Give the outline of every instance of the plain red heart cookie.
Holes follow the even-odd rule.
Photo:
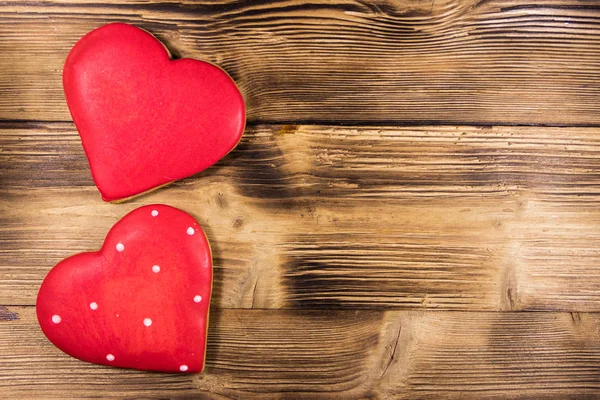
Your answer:
[[[63,70],[63,82],[67,103],[83,144],[95,183],[106,201],[122,200],[199,172],[211,166],[233,149],[241,138],[245,125],[245,107],[243,97],[232,79],[221,68],[206,62],[190,59],[171,60],[167,51],[160,41],[144,30],[122,23],[112,23],[90,32],[77,42],[68,56]]]
[[[39,290],[36,307],[38,321],[46,337],[61,350],[76,358],[98,364],[127,368],[168,372],[201,372],[204,366],[209,308],[212,284],[212,262],[209,244],[200,226],[192,216],[178,209],[164,205],[151,205],[135,209],[112,227],[100,251],[77,254],[62,261],[49,272]]]

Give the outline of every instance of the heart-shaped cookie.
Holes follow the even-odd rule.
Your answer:
[[[149,33],[136,27],[121,23],[112,23],[90,32],[77,42],[67,58],[63,73],[63,82],[67,103],[83,144],[95,183],[106,201],[122,200],[199,172],[214,164],[234,148],[242,136],[245,125],[245,107],[242,95],[231,78],[223,70],[207,62],[189,59],[171,60],[165,46]]]
[[[72,356],[93,363],[128,368],[169,372],[201,372],[204,365],[209,306],[212,284],[212,264],[210,247],[202,229],[193,217],[178,209],[164,205],[151,205],[136,209],[120,220],[109,232],[101,249],[97,252],[82,253],[63,260],[51,270],[41,285],[36,304],[37,317],[44,334],[60,349]]]

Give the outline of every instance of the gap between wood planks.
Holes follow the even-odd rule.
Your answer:
[[[527,127],[552,128],[600,128],[600,124],[567,124],[545,123],[509,123],[500,121],[491,123],[478,121],[461,121],[455,122],[447,121],[425,120],[409,120],[397,121],[389,120],[374,121],[346,120],[335,123],[325,120],[291,120],[278,122],[273,120],[254,120],[246,122],[246,130],[252,130],[262,126],[324,126],[350,128],[359,128],[363,127],[370,128],[383,127],[394,128],[429,127],[438,127],[461,126],[477,128]],[[14,119],[0,119],[0,129],[14,127],[23,127],[41,125],[59,125],[72,124],[72,120],[36,120]]]

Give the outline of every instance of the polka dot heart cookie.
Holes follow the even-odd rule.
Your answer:
[[[244,100],[237,86],[227,73],[213,64],[191,59],[171,60],[166,47],[148,32],[128,24],[112,23],[101,27],[87,34],[76,43],[66,60],[63,73],[63,83],[66,100],[86,153],[94,180],[105,201],[120,201],[197,173],[213,165],[235,147],[243,134],[246,118]]]
[[[77,254],[60,262],[49,273],[42,284],[37,298],[36,311],[40,326],[49,340],[66,353],[81,360],[118,367],[168,372],[201,372],[204,366],[209,306],[212,284],[212,262],[209,244],[202,230],[194,218],[181,210],[164,205],[151,205],[136,209],[117,222],[109,232],[100,251]]]

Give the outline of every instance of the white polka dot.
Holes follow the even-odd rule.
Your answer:
[[[152,210],[151,214],[154,218],[155,217],[159,214],[157,210]]]
[[[192,234],[193,236],[195,232],[194,228],[190,227],[188,227],[187,232],[187,234],[191,236]]]
[[[116,250],[120,252],[124,251],[124,247],[125,248],[123,244],[122,243],[118,243],[116,246]]]
[[[188,366],[186,365],[181,365],[180,367],[180,371],[184,372],[188,370]]]
[[[90,308],[93,310],[97,310],[98,306],[99,305],[95,302],[91,302],[93,303],[90,303]]]
[[[109,353],[106,357],[107,360],[110,361],[114,361],[115,359],[114,355],[110,354]]]
[[[160,268],[161,269],[159,265],[155,265],[152,267],[152,271],[155,273],[156,273],[160,272]]]
[[[202,298],[200,295],[196,295],[194,298],[194,302],[198,303],[201,302]]]
[[[61,317],[58,315],[53,315],[52,318],[52,322],[56,324],[60,323],[61,321]]]
[[[146,318],[143,320],[143,324],[147,327],[148,327],[152,325],[152,320],[150,318]]]

